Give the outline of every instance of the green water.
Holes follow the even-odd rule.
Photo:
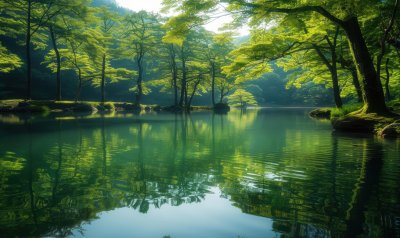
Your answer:
[[[214,115],[209,112],[197,112],[190,115],[159,114],[42,118],[0,116],[0,237],[160,237],[352,237],[400,237],[400,142],[364,136],[333,134],[329,123],[309,119],[306,109],[263,109],[231,112],[227,115]]]

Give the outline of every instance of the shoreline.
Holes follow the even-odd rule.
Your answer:
[[[392,115],[383,116],[371,113],[367,114],[361,114],[355,111],[349,113],[339,114],[335,114],[333,108],[318,108],[310,111],[309,116],[312,118],[319,120],[330,120],[330,121],[335,132],[356,133],[360,133],[378,136],[384,138],[391,138],[393,139],[400,138],[400,121],[399,108],[395,108],[391,107]]]
[[[225,114],[231,110],[229,106],[218,107],[206,106],[193,106],[189,108],[183,108],[174,106],[146,105],[139,105],[127,102],[105,102],[105,103],[89,101],[63,101],[41,100],[33,100],[13,99],[11,100],[0,100],[0,114],[30,114],[38,116],[61,115],[83,115],[115,113],[134,113],[139,114],[143,112],[164,112],[177,113],[201,111],[212,111]],[[385,138],[400,138],[400,114],[395,114],[400,112],[400,104],[396,102],[392,104],[397,107],[389,107],[395,113],[390,116],[382,116],[374,114],[357,114],[353,107],[349,113],[345,108],[341,109],[326,107],[321,108],[304,106],[304,107],[296,106],[298,107],[289,106],[285,107],[263,106],[258,108],[274,109],[272,108],[283,109],[310,109],[309,116],[312,118],[322,120],[330,120],[334,131],[350,133],[361,133],[375,135]]]
[[[145,104],[138,105],[133,103],[125,102],[103,102],[105,103],[89,101],[63,101],[41,100],[33,100],[13,99],[11,100],[0,100],[0,114],[18,114],[22,113],[43,114],[47,115],[52,114],[75,113],[109,113],[114,112],[139,113],[143,111],[147,112],[152,111],[161,112],[159,111],[174,112],[194,111],[209,110],[213,110],[213,107],[209,106],[191,106],[190,109],[172,106],[163,106],[152,104],[147,105]]]

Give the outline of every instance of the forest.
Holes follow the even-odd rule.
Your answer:
[[[4,1],[0,2],[1,41],[0,99],[94,101],[102,103],[109,101],[130,102],[135,105],[146,104],[167,105],[182,108],[190,108],[194,102],[198,105],[213,105],[229,102],[232,106],[317,105],[333,105],[340,109],[345,104],[363,105],[362,112],[387,113],[387,102],[396,101],[399,95],[399,36],[400,32],[397,1],[342,1],[329,1],[320,6],[312,1],[297,2],[233,1],[163,1],[164,11],[180,12],[179,15],[168,16],[144,11],[136,12],[120,7],[113,0],[38,1],[34,0]],[[233,16],[233,21],[217,33],[205,29],[202,25],[219,17],[215,9],[222,9]],[[234,29],[245,24],[250,26],[250,35],[240,36],[234,33]]]
[[[206,237],[355,238],[396,238],[400,237],[400,0],[79,0],[0,0],[0,237],[126,237],[201,238]]]

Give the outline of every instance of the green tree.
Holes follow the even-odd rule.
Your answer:
[[[81,21],[77,20],[76,23],[73,19],[69,19],[68,23],[65,22],[68,33],[61,38],[60,41],[64,48],[60,49],[59,52],[61,56],[60,61],[62,62],[60,70],[65,71],[74,71],[77,77],[78,81],[75,94],[75,101],[79,100],[84,82],[92,81],[101,76],[96,68],[96,54],[97,46],[99,43],[97,39],[102,38],[98,31],[86,25]],[[56,57],[54,51],[50,51],[46,56],[44,61],[53,72],[57,70],[57,62],[53,61]]]
[[[371,53],[367,46],[366,40],[360,24],[360,19],[364,18],[371,17],[371,14],[378,13],[380,9],[381,1],[374,0],[368,1],[368,5],[360,1],[328,1],[322,2],[313,0],[301,1],[258,1],[252,2],[241,0],[224,1],[229,4],[228,10],[239,14],[239,19],[252,18],[254,24],[262,25],[285,15],[295,16],[300,18],[309,16],[315,14],[320,15],[339,27],[344,31],[347,37],[362,87],[364,102],[364,106],[361,112],[368,113],[377,113],[384,114],[388,112],[386,107],[384,95],[381,82],[373,61]],[[164,1],[168,4],[183,11],[180,17],[193,20],[184,24],[180,24],[177,29],[181,32],[183,32],[202,17],[200,16],[211,9],[215,9],[218,5],[220,1],[206,1],[194,2],[189,0],[179,1],[179,4],[170,4],[169,1]],[[397,0],[394,6],[392,1],[384,3],[397,7],[398,3]]]
[[[18,68],[22,67],[23,64],[19,56],[10,52],[6,47],[2,45],[1,40],[0,42],[0,72],[5,73],[7,73]],[[17,35],[18,33],[16,29],[17,28],[19,27],[19,24],[11,21],[6,13],[6,9],[7,5],[4,1],[0,1],[0,25],[2,26],[0,30],[0,36],[5,37],[11,37]]]
[[[82,31],[84,28],[84,24],[80,23],[85,21],[85,14],[87,14],[87,8],[90,1],[84,0],[85,1],[79,0],[60,0],[54,3],[54,5],[58,5],[59,11],[55,12],[47,12],[45,16],[49,21],[45,25],[47,26],[50,37],[50,41],[53,48],[54,53],[56,61],[56,100],[61,100],[62,96],[61,87],[61,60],[60,47],[65,47],[65,41],[59,41],[67,36],[72,33],[69,31],[71,27],[70,23],[78,24],[78,26]]]
[[[94,51],[100,54],[96,54],[96,58],[100,57],[101,64],[100,69],[101,67],[100,81],[93,81],[96,86],[100,85],[101,93],[101,102],[104,103],[105,101],[105,90],[107,78],[111,80],[111,82],[115,82],[119,80],[124,80],[134,75],[134,71],[123,68],[116,68],[111,66],[111,61],[122,57],[121,55],[117,56],[118,51],[115,46],[121,42],[118,42],[118,26],[120,25],[119,21],[120,16],[108,8],[106,7],[101,7],[96,10],[98,11],[96,15],[98,18],[96,28],[100,33],[101,36],[99,40],[100,44],[95,47],[99,47]]]
[[[42,30],[49,22],[63,10],[63,5],[58,3],[61,1],[51,0],[27,0],[5,1],[4,0],[0,2],[4,8],[7,9],[5,13],[8,18],[10,23],[19,34],[23,34],[25,36],[25,40],[24,44],[26,53],[27,81],[27,86],[26,99],[31,99],[32,93],[31,91],[32,87],[32,63],[31,50],[34,37],[39,38],[43,37]]]
[[[158,48],[159,61],[156,63],[158,64],[157,71],[160,76],[156,79],[151,81],[150,85],[155,87],[159,87],[161,92],[165,92],[169,93],[172,92],[174,97],[173,104],[174,107],[178,107],[179,101],[179,78],[178,80],[179,72],[179,64],[180,64],[178,55],[178,51],[181,46],[171,43],[165,43],[163,42]]]
[[[206,50],[206,56],[209,66],[210,75],[211,79],[211,97],[212,105],[216,105],[215,93],[216,95],[216,88],[220,89],[220,102],[222,102],[224,96],[227,93],[229,86],[225,83],[226,79],[226,75],[222,73],[222,69],[225,65],[229,64],[230,60],[228,57],[229,52],[233,50],[232,37],[228,34],[218,34],[220,35],[215,35],[211,38],[211,42],[208,43]]]
[[[141,10],[140,12],[127,15],[124,20],[125,29],[124,30],[126,36],[124,40],[124,46],[128,50],[124,53],[129,57],[133,56],[138,75],[137,74],[136,85],[132,90],[135,94],[135,104],[140,105],[143,94],[147,94],[151,91],[144,85],[143,81],[146,74],[146,58],[156,55],[156,49],[161,43],[161,25],[158,21],[157,16]]]
[[[229,104],[236,107],[245,108],[248,106],[256,106],[257,104],[257,102],[253,94],[245,90],[245,89],[240,88],[236,90],[235,89],[234,93],[229,96],[228,95],[228,100]]]
[[[22,67],[23,63],[19,57],[15,54],[13,54],[7,50],[4,46],[1,45],[1,41],[0,43],[0,72],[3,73],[7,73],[18,68]]]

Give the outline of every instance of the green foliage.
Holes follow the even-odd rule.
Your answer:
[[[244,89],[238,88],[240,89],[235,90],[232,94],[228,96],[228,103],[233,106],[236,107],[245,108],[248,106],[256,106],[257,104],[257,102],[253,94],[249,92]]]
[[[352,103],[354,104],[346,104],[341,108],[336,108],[336,107],[331,109],[331,118],[339,118],[344,116],[352,112],[354,112],[362,108],[362,104]]]
[[[23,64],[22,60],[18,57],[18,55],[10,53],[5,47],[1,45],[1,41],[0,44],[0,73],[7,73],[13,70],[20,68]]]
[[[337,54],[322,51],[323,47],[316,44],[327,39],[331,52],[338,50],[336,43],[332,48],[332,42],[324,31],[335,25],[346,32],[354,58],[354,64],[361,82],[365,103],[364,112],[380,112],[385,111],[385,104],[379,80],[373,73],[380,73],[379,66],[374,68],[372,64],[373,52],[378,52],[380,46],[376,47],[379,37],[375,37],[375,43],[368,40],[369,33],[364,35],[361,31],[371,32],[372,28],[376,29],[377,22],[381,22],[383,30],[389,22],[388,16],[380,20],[380,16],[391,15],[390,5],[393,9],[393,1],[382,2],[374,0],[368,1],[316,1],[312,0],[302,1],[234,1],[224,1],[227,5],[226,9],[234,13],[237,19],[248,18],[253,27],[252,36],[253,41],[232,52],[235,59],[229,67],[225,67],[225,72],[236,77],[238,83],[254,79],[271,70],[269,62],[280,59],[286,60],[284,64],[299,68],[305,73],[297,76],[293,84],[297,87],[310,80],[330,86],[327,82],[327,75],[331,74],[335,96],[335,100],[339,106],[340,104],[336,99],[340,98],[340,90],[337,81],[337,75],[343,78],[340,83],[346,87],[351,78],[343,66],[342,73],[338,71],[336,59]],[[206,15],[220,8],[219,1],[203,1],[199,3],[189,0],[182,0],[175,4],[166,1],[170,8],[183,10],[181,14],[175,18],[184,17],[188,21],[180,22],[175,22],[176,27],[170,31],[184,32],[199,21],[203,22],[211,15]],[[320,49],[317,53],[324,63],[315,64],[314,55],[308,55],[303,62],[303,56],[291,57],[294,53],[305,54],[311,53],[316,46]],[[269,36],[271,26],[276,26],[281,28],[276,37]],[[366,49],[365,40],[372,46],[375,50]],[[344,90],[344,95],[351,95],[352,91]],[[356,25],[353,30],[349,30],[348,24]],[[328,62],[327,58],[332,58],[332,62]],[[375,30],[374,35],[380,35]],[[373,72],[368,75],[364,72]],[[197,7],[198,3],[203,7]],[[324,65],[329,69],[323,69]]]
[[[159,16],[151,14],[144,11],[139,11],[141,12],[128,14],[123,20],[124,28],[122,29],[124,37],[123,36],[121,47],[124,49],[122,54],[128,59],[132,60],[138,72],[136,82],[136,86],[129,90],[135,92],[137,103],[140,103],[140,99],[142,95],[146,95],[150,93],[151,89],[145,85],[144,80],[147,72],[152,70],[149,66],[151,65],[151,61],[149,58],[155,57],[159,51],[158,50],[158,46],[162,44],[161,39],[163,33],[161,27],[161,23],[159,23]]]
[[[342,23],[351,16],[357,17],[371,57],[375,59],[380,52],[381,36],[390,19],[394,1],[313,1],[230,1],[206,0],[199,1],[185,0],[174,1],[164,0],[164,12],[179,12],[175,17],[165,17],[144,11],[136,12],[121,10],[111,4],[96,2],[94,7],[89,0],[33,0],[27,1],[18,0],[14,1],[0,1],[0,36],[5,38],[0,46],[0,72],[8,74],[26,63],[20,59],[31,44],[39,55],[45,55],[42,63],[55,75],[61,69],[63,77],[68,78],[68,91],[76,87],[77,100],[83,86],[87,89],[88,85],[101,88],[104,96],[108,83],[119,83],[117,87],[127,95],[132,91],[137,95],[153,95],[152,91],[175,94],[184,103],[189,103],[194,96],[213,92],[213,103],[220,102],[237,87],[245,87],[249,82],[275,71],[274,63],[284,69],[291,76],[278,79],[287,82],[286,89],[296,91],[297,96],[312,102],[323,98],[324,88],[334,88],[333,75],[337,74],[340,95],[345,102],[357,97],[354,72],[359,71],[359,83],[364,84],[365,77],[354,62],[346,33]],[[395,99],[400,93],[399,87],[400,78],[398,48],[399,22],[397,18],[387,40],[387,46],[380,77]],[[233,14],[234,20],[230,27],[248,22],[252,28],[251,35],[243,44],[234,46],[232,42],[238,41],[232,32],[227,31],[217,34],[205,30],[201,25],[213,20],[223,10]],[[9,48],[8,37],[14,38],[26,49]],[[385,66],[385,58],[390,59],[386,76]],[[43,78],[48,72],[41,72],[34,77]],[[336,25],[340,27],[334,47]],[[31,19],[26,18],[31,2]],[[54,36],[54,45],[49,36],[50,30]],[[60,63],[54,47],[58,48]],[[34,74],[43,70],[34,69]],[[27,44],[28,36],[32,39]]]

